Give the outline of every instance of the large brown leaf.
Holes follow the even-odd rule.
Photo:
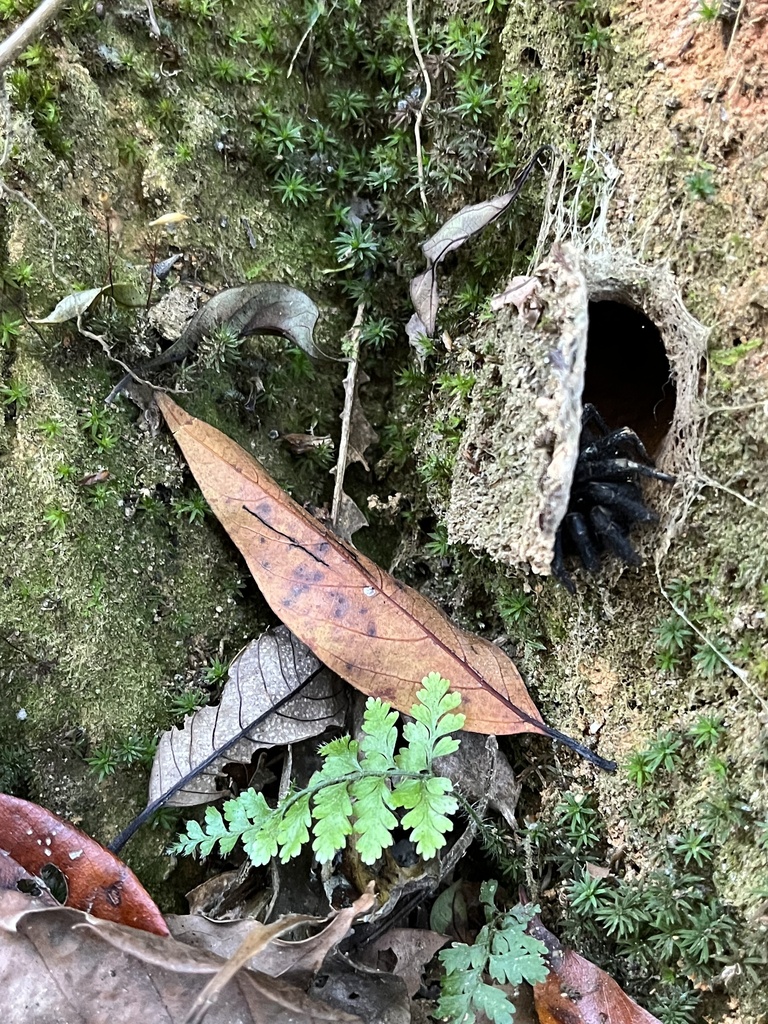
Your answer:
[[[606,764],[589,751],[544,724],[514,665],[499,648],[458,628],[426,598],[393,578],[360,553],[347,546],[291,499],[252,456],[215,428],[190,416],[167,396],[158,393],[157,402],[209,504],[241,552],[272,610],[322,661],[362,692],[385,700],[406,713],[414,703],[424,675],[439,671],[461,695],[466,730],[500,734],[539,732],[561,739],[590,759]]]

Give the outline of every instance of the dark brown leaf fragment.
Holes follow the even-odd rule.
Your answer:
[[[275,334],[285,337],[314,358],[321,355],[314,342],[313,332],[319,315],[318,307],[304,292],[285,284],[273,282],[255,282],[250,284],[227,289],[212,297],[192,318],[178,342],[186,351],[193,351],[201,339],[220,326],[225,326],[239,336],[259,334]]]

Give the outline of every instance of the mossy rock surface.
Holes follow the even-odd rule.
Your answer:
[[[726,52],[717,26],[687,26],[688,9],[671,0],[654,13],[639,3],[559,5],[533,0],[496,10],[491,66],[497,107],[482,126],[490,154],[495,131],[510,138],[518,163],[543,142],[556,145],[564,160],[562,203],[534,180],[508,218],[441,269],[450,352],[437,345],[422,376],[412,367],[402,333],[390,348],[366,350],[365,409],[385,440],[368,453],[371,470],[351,469],[349,490],[363,507],[371,495],[372,528],[359,545],[406,581],[420,586],[462,624],[508,643],[546,720],[621,762],[616,776],[600,775],[538,738],[506,744],[518,767],[533,763],[543,788],[530,785],[521,810],[559,835],[556,808],[563,792],[588,794],[599,816],[601,840],[592,851],[631,883],[667,866],[688,829],[706,833],[715,851],[706,866],[706,899],[740,926],[695,982],[711,989],[701,1019],[760,1021],[766,966],[756,962],[768,883],[765,702],[768,697],[766,477],[768,287],[766,121],[760,102],[765,44],[752,21],[743,24]],[[171,725],[173,696],[206,686],[206,669],[215,657],[228,658],[273,620],[219,525],[183,510],[196,492],[171,439],[123,399],[94,426],[122,368],[71,324],[22,328],[0,351],[0,381],[23,383],[26,396],[6,402],[0,433],[0,545],[4,553],[0,605],[1,787],[41,802],[107,842],[143,807],[146,780],[141,768],[121,766],[101,781],[83,760],[106,746]],[[251,279],[284,281],[307,291],[322,307],[319,342],[334,354],[356,308],[336,283],[329,194],[295,209],[275,189],[277,171],[252,156],[255,110],[274,88],[243,73],[251,59],[233,37],[237,26],[256,39],[270,10],[286,32],[275,53],[259,53],[285,69],[305,24],[298,4],[214,6],[211,19],[193,2],[158,4],[162,40],[150,40],[143,16],[109,9],[103,22],[79,7],[46,34],[42,65],[16,64],[32,76],[36,99],[22,102],[11,83],[13,136],[5,183],[34,203],[45,220],[10,193],[3,198],[4,312],[41,318],[67,293],[121,279],[145,286],[148,263],[182,251],[185,258],[166,283],[154,282],[155,298],[182,284],[200,296]],[[490,560],[468,536],[455,548],[426,540],[449,509],[451,476],[471,402],[438,384],[442,373],[482,376],[476,359],[494,337],[470,302],[451,303],[469,281],[486,298],[559,239],[589,248],[597,238],[651,266],[666,261],[687,309],[709,331],[708,358],[696,383],[698,476],[684,481],[686,498],[664,539],[649,533],[646,566],[579,577],[575,599],[553,582]],[[277,339],[248,339],[235,366],[161,375],[160,383],[190,385],[178,401],[246,446],[297,499],[322,505],[332,491],[326,467],[300,461],[270,436],[270,431],[338,433],[343,367],[330,363],[309,367]],[[133,366],[155,354],[161,342],[144,312],[103,305],[86,322],[119,359]],[[177,908],[192,872],[163,855],[164,833],[146,830],[126,852],[164,908]],[[626,775],[626,759],[651,745],[660,729],[682,740],[674,771],[658,770],[642,794]],[[415,230],[406,248],[393,246],[382,311],[398,320],[407,302],[407,278],[421,267]],[[658,629],[674,614],[662,586],[706,638],[721,646],[736,673],[693,632],[662,672]],[[602,948],[586,927],[569,935],[650,1005],[656,997],[633,972],[632,952]],[[464,185],[436,184],[432,211],[439,220],[507,180],[495,174]],[[300,120],[324,87],[300,60],[280,102]],[[443,160],[461,135],[479,130],[437,105],[433,129]],[[718,716],[724,726],[712,751],[694,745],[687,733],[703,715]],[[568,893],[563,874],[538,895],[555,920]],[[457,12],[471,19],[480,5],[447,3],[422,14],[440,25]],[[554,862],[527,836],[519,861],[545,873]],[[153,218],[176,210],[190,217],[169,231],[148,228]],[[60,119],[49,125],[40,87],[49,80]],[[396,105],[366,122],[390,134]],[[419,216],[416,187],[393,219]],[[101,491],[77,482],[102,468],[110,472]],[[271,399],[250,412],[249,392],[264,386]],[[743,976],[734,990],[722,978],[737,963]],[[234,58],[236,81],[222,62]]]

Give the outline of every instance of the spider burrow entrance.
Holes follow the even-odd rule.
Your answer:
[[[586,248],[570,241],[556,244],[526,282],[536,303],[522,297],[522,309],[503,304],[471,341],[482,358],[461,445],[454,466],[450,502],[445,514],[450,542],[464,542],[503,563],[545,576],[558,573],[575,530],[590,561],[596,563],[584,542],[583,521],[596,527],[599,535],[587,537],[596,553],[636,559],[625,542],[632,524],[649,524],[647,530],[637,529],[632,544],[638,558],[662,557],[673,536],[680,530],[697,492],[697,476],[705,425],[702,370],[708,331],[687,310],[671,267],[643,263],[625,248],[612,248],[604,239]],[[582,437],[584,407],[594,407],[591,438]],[[569,541],[564,545],[561,524],[576,512],[582,520],[570,520]],[[612,524],[599,509],[615,509]],[[597,506],[595,523],[587,498]]]
[[[610,429],[630,428],[640,438],[651,457],[656,454],[673,423],[677,393],[668,356],[659,328],[642,310],[618,299],[602,298],[589,301],[585,376],[582,402],[596,407]]]

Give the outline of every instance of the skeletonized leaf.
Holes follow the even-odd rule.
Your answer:
[[[325,669],[307,646],[281,625],[248,644],[232,663],[219,705],[204,708],[186,717],[183,729],[174,728],[162,734],[155,757],[149,787],[149,804],[163,800],[168,806],[191,806],[219,799],[223,795],[216,787],[216,778],[226,762],[249,762],[255,750],[294,743],[319,735],[328,727],[342,725],[344,714],[345,698],[340,682]]]
[[[257,334],[276,334],[287,338],[313,358],[321,355],[314,344],[313,333],[319,314],[318,307],[304,292],[282,283],[266,282],[255,282],[250,284],[227,289],[212,297],[192,318],[178,343],[192,351],[201,338],[223,324],[241,336]]]
[[[528,732],[548,734],[609,771],[616,768],[584,746],[544,724],[513,662],[495,645],[460,629],[427,599],[380,569],[375,563],[343,542],[286,494],[253,457],[223,433],[188,414],[162,392],[155,398],[209,505],[243,555],[267,602],[288,628],[307,644],[319,659],[358,690],[381,698],[407,714],[417,701],[423,678],[434,671],[450,681],[453,691],[460,693],[467,731],[501,734]]]
[[[168,929],[158,909],[132,871],[121,861],[88,835],[39,805],[5,794],[0,794],[0,835],[3,848],[16,862],[33,875],[39,875],[45,865],[55,865],[65,876],[68,888],[67,906],[88,911],[95,916],[161,935],[168,935]]]

